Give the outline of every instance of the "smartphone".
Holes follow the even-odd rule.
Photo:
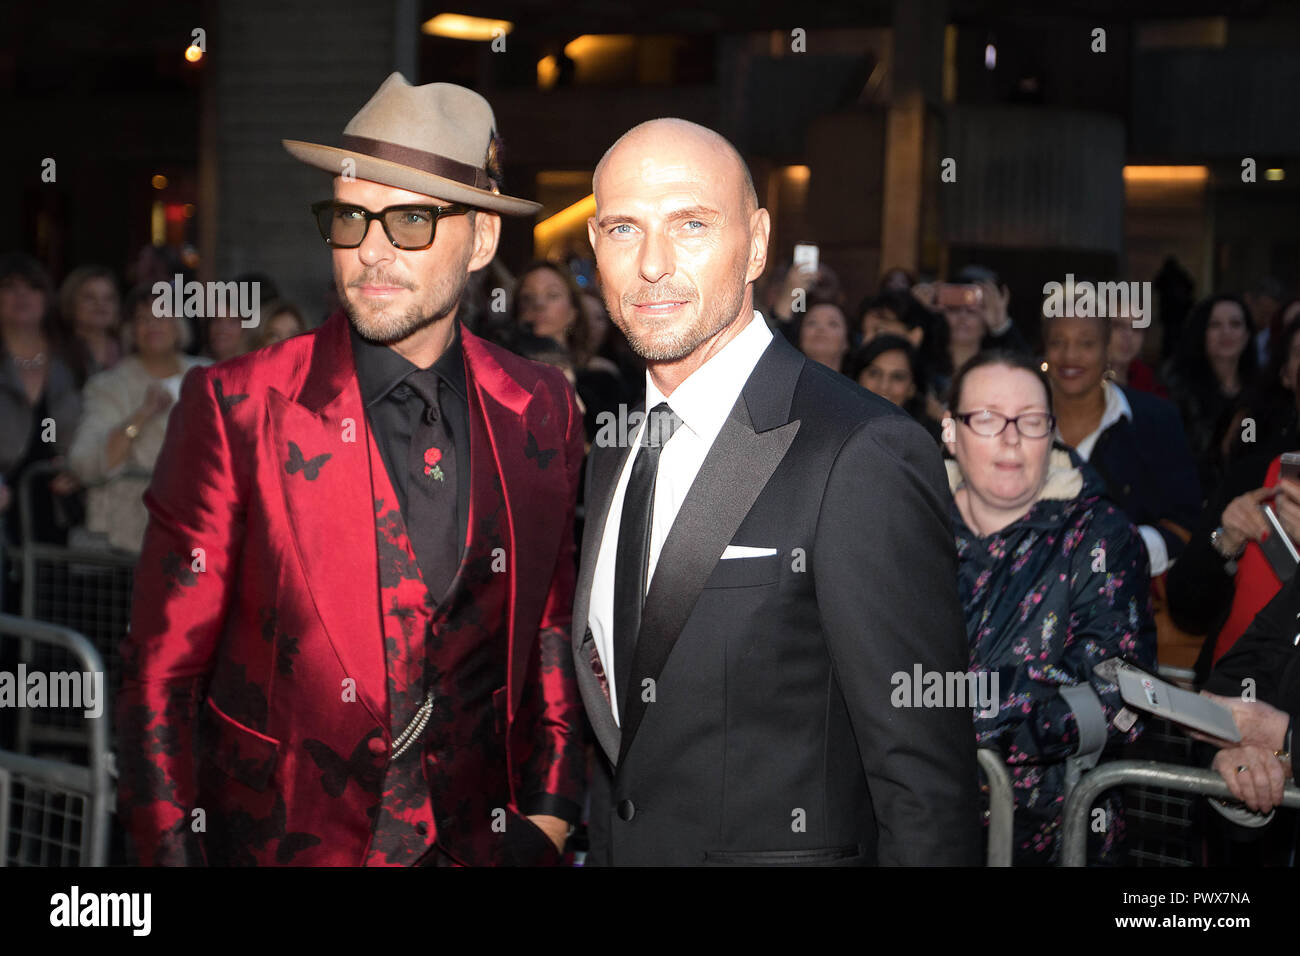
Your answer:
[[[819,248],[816,244],[804,243],[799,243],[794,246],[793,267],[797,269],[807,269],[815,272],[819,266]]]
[[[1280,581],[1284,584],[1291,579],[1300,563],[1300,554],[1283,528],[1271,505],[1265,505],[1262,510],[1270,528],[1270,533],[1260,543],[1261,548]]]
[[[938,303],[940,307],[970,307],[977,308],[982,305],[983,291],[980,286],[972,284],[964,284],[944,283],[939,286],[938,297]]]
[[[1284,478],[1293,480],[1300,481],[1300,453],[1284,453],[1281,457],[1280,478]]]

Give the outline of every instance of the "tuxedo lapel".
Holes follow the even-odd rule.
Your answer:
[[[268,386],[269,435],[272,446],[267,467],[273,468],[281,485],[293,540],[306,582],[331,645],[347,677],[355,681],[356,697],[382,726],[388,726],[386,677],[379,600],[376,532],[371,482],[368,426],[354,368],[346,315],[337,311],[318,332],[308,374],[298,395],[292,398]]]
[[[800,423],[788,419],[794,390],[805,359],[779,335],[775,337],[752,372],[682,504],[657,561],[655,573],[649,585],[632,668],[632,686],[626,690],[627,712],[622,716],[618,763],[623,762],[646,711],[642,682],[647,679],[657,681],[710,573],[793,442]]]
[[[608,696],[608,684],[594,672],[589,654],[584,654],[582,650],[587,637],[591,592],[597,560],[618,478],[632,448],[631,434],[627,434],[615,445],[595,445],[588,460],[589,473],[586,499],[586,510],[579,571],[575,596],[572,637],[578,681],[589,720],[598,740],[611,762],[616,760],[619,750],[620,730],[614,719]]]

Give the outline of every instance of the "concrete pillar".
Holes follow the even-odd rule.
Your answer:
[[[215,22],[209,30],[211,116],[206,123],[201,156],[201,215],[216,222],[202,249],[204,277],[226,279],[245,271],[265,271],[276,281],[282,294],[302,307],[311,323],[323,318],[326,291],[331,282],[330,255],[309,215],[310,202],[330,196],[330,176],[293,160],[281,146],[282,137],[337,145],[345,124],[395,68],[413,69],[418,10],[404,0],[364,5],[353,0],[288,0],[272,4],[261,0],[224,0],[212,6]],[[411,33],[398,29],[399,16]]]
[[[938,182],[939,169],[926,166],[927,113],[930,106],[939,104],[942,88],[944,33],[948,10],[947,0],[894,0],[893,11],[892,89],[886,123],[881,268],[899,266],[915,270],[920,263],[921,232],[925,194]]]

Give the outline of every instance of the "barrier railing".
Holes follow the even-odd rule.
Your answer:
[[[1010,774],[997,751],[985,748],[977,749],[978,764],[985,774],[989,787],[989,818],[987,860],[986,865],[990,867],[1008,867],[1012,865],[1012,851],[1014,804]]]
[[[1099,795],[1112,788],[1129,784],[1140,784],[1193,794],[1234,801],[1230,790],[1217,772],[1207,769],[1179,766],[1150,761],[1121,760],[1102,764],[1085,774],[1067,798],[1063,810],[1061,866],[1080,867],[1086,865],[1089,810]],[[1284,792],[1282,806],[1300,809],[1300,789],[1289,783]]]
[[[105,684],[111,698],[117,692],[120,676],[120,646],[128,631],[136,555],[115,549],[73,548],[34,541],[33,489],[37,481],[48,480],[56,471],[48,461],[28,467],[19,483],[17,496],[24,544],[11,550],[10,559],[22,568],[20,615],[26,619],[53,624],[78,632],[98,650],[106,667]],[[38,713],[19,712],[17,750],[30,754],[39,746],[85,746],[81,722],[54,709]],[[30,665],[52,670],[51,647],[38,647]]]
[[[85,764],[0,750],[0,839],[0,865],[31,866],[98,866],[106,864],[114,789],[112,777],[113,758],[109,748],[109,716],[111,709],[105,699],[99,716],[84,718]],[[29,656],[32,645],[56,649],[73,660],[82,674],[104,674],[103,658],[84,636],[65,628],[0,614],[0,641],[19,640],[25,650],[20,660]],[[46,675],[47,686],[53,687],[52,675]]]

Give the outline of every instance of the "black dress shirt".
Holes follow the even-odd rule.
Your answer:
[[[354,361],[366,414],[404,516],[407,512],[408,454],[411,438],[425,405],[421,397],[403,380],[418,367],[388,346],[367,341],[350,325]],[[448,347],[431,368],[439,377],[439,405],[454,443],[452,466],[457,469],[457,513],[460,553],[463,558],[467,537],[470,482],[470,451],[468,394],[464,356],[458,322],[454,320],[453,337]]]

